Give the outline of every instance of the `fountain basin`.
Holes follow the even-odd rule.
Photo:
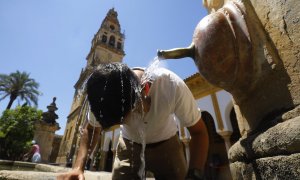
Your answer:
[[[60,173],[67,172],[71,170],[71,168],[68,168],[59,166],[44,164],[40,164],[28,162],[14,161],[4,160],[0,160],[0,179],[15,180],[56,180],[57,175]],[[111,173],[109,172],[97,172],[85,171],[85,178],[91,180],[110,180],[111,178]]]

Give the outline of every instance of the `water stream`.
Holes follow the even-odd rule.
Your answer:
[[[138,128],[138,134],[139,134],[142,146],[140,157],[141,159],[141,165],[138,173],[141,180],[142,178],[142,180],[146,179],[145,174],[146,176],[145,167],[145,157],[146,139],[146,133],[147,123],[144,118],[145,116],[143,104],[142,102],[142,107],[141,120],[144,122],[142,126],[139,130]],[[141,78],[141,84],[145,83],[146,82],[151,82],[154,80],[153,77],[153,73],[158,69],[160,65],[160,61],[157,56],[154,59],[145,70],[145,71],[142,77]]]
[[[160,67],[162,61],[160,61],[158,57],[155,57],[153,61],[151,61],[147,68],[145,70],[144,74],[141,79],[141,83],[143,84],[143,83],[148,81],[152,81],[152,77],[154,72]]]

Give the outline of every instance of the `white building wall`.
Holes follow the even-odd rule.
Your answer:
[[[232,128],[230,120],[230,116],[229,116],[231,108],[232,108],[232,95],[227,92],[223,90],[216,93],[218,101],[220,111],[222,120],[223,121],[224,131],[232,131]],[[210,96],[207,96],[203,98],[197,100],[198,106],[202,111],[206,111],[210,113],[212,116],[213,117],[217,132],[218,131],[221,129],[218,126],[217,120],[213,105],[212,100]]]

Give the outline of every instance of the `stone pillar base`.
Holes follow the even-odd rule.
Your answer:
[[[299,179],[300,177],[300,153],[296,153],[288,156],[279,156],[269,157],[257,159],[253,162],[249,163],[241,162],[235,162],[230,164],[231,173],[234,180],[235,179],[251,180],[256,179]]]
[[[231,163],[230,166],[231,172],[233,179],[271,179],[300,179],[300,116],[294,118],[278,124],[266,130],[266,131],[251,135],[242,138],[230,148],[228,155]]]

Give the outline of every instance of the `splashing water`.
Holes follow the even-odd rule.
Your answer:
[[[141,159],[141,163],[138,174],[139,174],[139,176],[142,180],[146,179],[145,174],[146,176],[145,169],[145,157],[146,139],[146,133],[147,123],[144,118],[145,116],[143,104],[142,102],[142,107],[141,120],[143,120],[144,124],[143,122],[142,128],[141,126],[139,130],[138,128],[138,134],[139,134],[142,146],[140,157]],[[161,62],[158,57],[155,57],[154,59],[145,70],[145,71],[141,79],[141,82],[142,84],[146,82],[153,82],[154,79],[153,74],[157,71],[158,71],[161,64],[160,62]],[[140,101],[142,101],[142,98],[140,97],[141,98]]]
[[[155,57],[154,59],[149,65],[146,69],[143,76],[142,75],[141,82],[143,83],[148,81],[152,82],[150,81],[153,81],[153,77],[152,77],[154,72],[157,71],[161,63],[159,62],[161,62],[158,57]]]
[[[145,115],[144,111],[144,107],[142,102],[142,98],[140,94],[139,97],[139,102],[141,103],[141,107],[142,109],[141,113],[137,114],[134,115],[138,116],[134,118],[138,118],[142,121],[144,121],[143,125],[137,129],[140,139],[142,147],[140,154],[140,159],[141,161],[139,169],[138,174],[141,180],[144,180],[145,178],[145,156],[146,138],[146,124],[144,120]],[[132,158],[133,156],[133,149],[132,151]]]
[[[90,75],[86,78],[82,84],[78,89],[77,92],[77,96],[76,97],[78,101],[82,96],[83,95],[85,94],[87,85],[87,82],[93,74],[93,73],[95,69],[94,67],[91,74],[90,72]]]
[[[121,113],[122,111],[121,124],[122,124],[124,120],[124,105],[125,101],[124,94],[124,87],[122,73],[122,66],[119,66],[120,73],[121,87]]]
[[[145,176],[145,156],[146,140],[146,132],[145,134],[146,129],[145,128],[147,127],[143,126],[143,128],[138,131],[140,132],[138,132],[140,136],[142,144],[141,154],[140,155],[141,163],[138,174],[139,174],[139,176],[142,180],[146,179]]]
[[[76,136],[78,137],[73,139],[72,147],[70,151],[70,156],[69,156],[72,160],[73,162],[73,158],[76,153],[77,155],[76,150],[78,153],[79,142],[77,138],[80,138],[83,132],[82,126],[80,124],[79,126],[80,120],[84,115],[84,112],[87,106],[86,107],[87,103],[87,97],[86,95],[82,103],[82,106],[76,120],[76,126],[74,126],[79,128],[76,128],[76,132],[78,132],[80,133]],[[74,139],[76,139],[75,142]],[[76,134],[78,133],[74,133]]]

